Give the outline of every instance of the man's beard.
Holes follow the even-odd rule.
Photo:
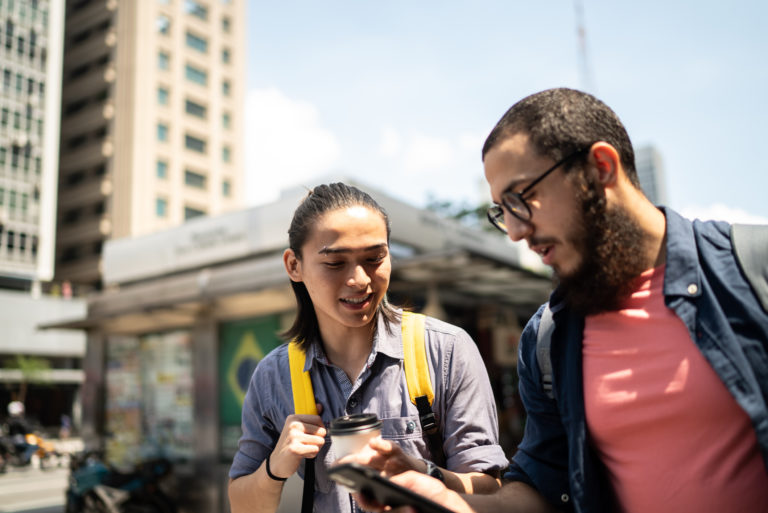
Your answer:
[[[577,269],[569,276],[558,276],[560,288],[564,294],[567,305],[581,315],[590,315],[619,309],[622,303],[633,291],[636,285],[635,280],[647,267],[644,249],[646,236],[640,226],[622,206],[607,209],[604,193],[597,188],[597,184],[585,177],[585,183],[579,198],[582,208],[581,220],[571,241],[582,256],[582,261]]]

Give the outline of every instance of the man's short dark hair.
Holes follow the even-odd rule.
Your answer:
[[[558,161],[569,155],[598,141],[603,141],[612,145],[617,151],[627,176],[636,187],[640,188],[635,165],[634,151],[629,136],[619,118],[607,105],[588,93],[566,88],[555,88],[532,94],[513,105],[502,117],[488,136],[482,150],[482,158],[501,141],[518,133],[528,134],[532,145],[540,155]]]

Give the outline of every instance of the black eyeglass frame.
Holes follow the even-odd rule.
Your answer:
[[[511,215],[524,222],[530,221],[532,214],[530,207],[524,197],[538,184],[551,173],[567,162],[576,157],[589,151],[591,147],[585,147],[570,154],[560,160],[540,175],[520,192],[513,192],[508,189],[503,192],[501,196],[501,205],[497,204],[491,205],[487,210],[487,216],[492,225],[504,233],[508,233],[503,221],[505,208]],[[518,204],[516,207],[514,202],[510,201],[510,197],[514,198]]]

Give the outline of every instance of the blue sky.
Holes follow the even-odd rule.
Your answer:
[[[692,217],[768,222],[768,129],[768,1],[734,0],[729,2],[649,0],[638,2],[581,0],[591,83],[583,79],[574,0],[524,1],[301,1],[267,2],[247,1],[246,202],[250,205],[274,199],[282,188],[299,184],[311,186],[331,176],[350,176],[416,205],[424,205],[430,197],[474,203],[488,199],[479,152],[484,138],[506,109],[524,96],[549,87],[565,86],[588,90],[610,105],[623,121],[635,145],[654,144],[664,159],[668,204]]]

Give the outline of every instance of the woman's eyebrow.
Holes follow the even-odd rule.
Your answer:
[[[359,248],[339,247],[337,248],[325,246],[317,253],[321,254],[335,254],[362,251],[362,252],[375,250],[378,249],[382,249],[387,247],[387,243],[382,243],[374,245],[363,248]]]

